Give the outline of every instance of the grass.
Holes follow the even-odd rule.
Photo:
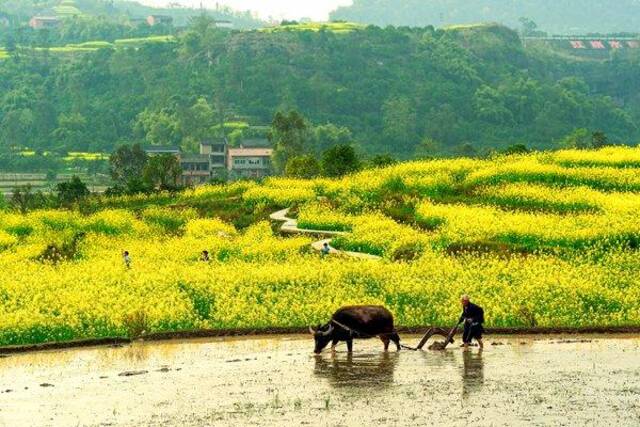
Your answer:
[[[475,23],[473,24],[463,24],[451,25],[443,27],[443,29],[447,31],[470,30],[481,29],[494,26],[497,24],[491,23]]]
[[[145,44],[152,43],[165,43],[174,41],[176,37],[169,35],[165,36],[153,36],[141,38],[121,39],[115,40],[114,45],[117,47],[136,47],[141,46]]]
[[[116,40],[112,43],[105,41],[89,41],[82,43],[72,44],[68,44],[64,46],[58,46],[47,48],[35,48],[36,51],[42,51],[47,50],[52,53],[61,54],[74,54],[95,52],[100,49],[106,49],[113,48],[117,49],[130,48],[135,48],[143,46],[147,44],[162,43],[166,43],[174,41],[175,37],[168,35],[170,36],[155,36],[138,38],[122,39]],[[8,55],[2,50],[0,50],[0,59],[2,59]],[[3,51],[5,54],[3,57]]]
[[[330,22],[328,23],[313,22],[309,23],[304,23],[280,25],[275,27],[271,27],[262,29],[259,31],[268,32],[299,31],[306,31],[317,32],[322,30],[329,31],[336,33],[349,33],[355,31],[364,29],[366,27],[361,24],[346,22]]]
[[[75,16],[79,16],[83,15],[82,11],[81,11],[76,7],[72,5],[61,5],[53,8],[54,12],[59,16],[65,17],[66,16],[70,17]]]

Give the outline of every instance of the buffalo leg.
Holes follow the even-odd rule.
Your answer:
[[[353,352],[353,340],[351,339],[349,339],[346,341],[348,352],[351,353]]]
[[[401,350],[400,339],[399,335],[395,332],[390,336],[391,341],[393,341],[394,342],[396,346],[398,351],[400,351]]]
[[[337,344],[338,346],[339,340],[335,339],[332,342],[331,351],[334,352],[335,352],[336,348]]]
[[[381,335],[380,338],[384,345],[384,348],[385,352],[388,351],[390,340],[389,336],[385,335]]]

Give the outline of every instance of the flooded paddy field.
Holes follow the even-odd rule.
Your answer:
[[[343,426],[367,424],[409,426],[438,424],[446,426],[479,425],[507,426],[520,425],[640,425],[640,336],[582,335],[581,336],[487,337],[485,351],[474,348],[466,353],[456,346],[444,352],[383,352],[379,340],[356,341],[354,354],[349,357],[343,345],[334,356],[329,351],[319,356],[312,355],[313,343],[309,336],[264,337],[235,339],[216,339],[136,344],[114,348],[95,348],[14,355],[0,359],[0,426],[81,426],[320,425]],[[405,343],[415,344],[420,337],[404,336]]]

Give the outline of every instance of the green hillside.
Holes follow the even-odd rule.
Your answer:
[[[362,27],[339,23],[332,26],[349,31],[317,31],[322,25],[289,25],[264,31],[229,32],[214,28],[204,17],[176,35],[173,43],[165,43],[166,38],[100,39],[86,43],[68,43],[49,49],[19,48],[14,57],[0,61],[0,155],[25,147],[36,150],[108,152],[122,143],[175,144],[187,151],[195,150],[199,141],[220,136],[219,120],[248,122],[253,125],[269,124],[277,111],[297,110],[308,120],[299,140],[305,150],[320,152],[337,143],[354,143],[362,154],[388,153],[398,158],[451,154],[480,155],[516,144],[542,148],[558,147],[568,135],[578,132],[571,142],[589,132],[602,131],[610,143],[637,144],[640,101],[633,95],[640,84],[633,57],[594,62],[575,61],[542,49],[525,49],[516,32],[498,25],[463,26],[446,29]],[[132,44],[136,49],[113,49]],[[234,138],[245,130],[233,130]]]

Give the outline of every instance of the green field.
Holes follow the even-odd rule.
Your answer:
[[[171,42],[175,40],[175,36],[153,36],[140,38],[120,39],[116,40],[112,43],[105,41],[91,41],[75,44],[68,44],[64,46],[58,46],[47,48],[35,48],[35,50],[40,51],[48,50],[50,52],[60,54],[70,54],[94,52],[100,49],[111,48],[117,49],[120,48],[138,48],[148,44],[165,43]],[[0,59],[2,59],[4,51],[0,50]]]
[[[259,31],[268,32],[297,31],[308,31],[317,32],[321,30],[330,31],[336,33],[348,33],[365,28],[365,25],[347,22],[337,22],[323,23],[314,22],[310,23],[286,24],[273,27],[265,28]]]

